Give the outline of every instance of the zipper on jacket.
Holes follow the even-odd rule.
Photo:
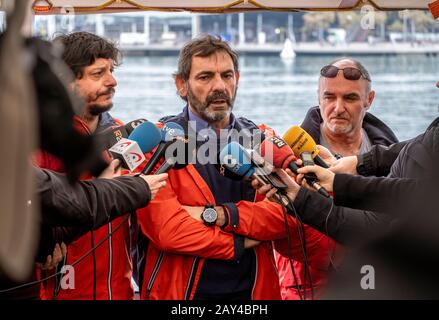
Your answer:
[[[161,251],[153,269],[151,276],[148,282],[146,290],[146,299],[148,299],[153,285],[157,276],[160,266],[163,260],[164,254],[165,253]]]
[[[258,274],[258,256],[256,250],[256,248],[253,248],[253,249],[255,256],[255,274],[253,286],[251,293],[251,300],[254,300],[254,292],[256,285]],[[253,203],[256,203],[257,196],[257,192],[255,192]]]
[[[97,279],[96,268],[96,254],[95,250],[92,251],[93,263],[93,300],[96,300],[96,288],[97,282],[96,284]],[[90,231],[91,235],[91,248],[94,248],[94,235],[93,231]]]
[[[251,294],[251,300],[254,300],[254,291],[256,286],[258,274],[258,258],[255,247],[253,249],[255,256],[256,263],[255,264],[255,274],[253,286]]]
[[[196,271],[197,270],[199,257],[195,257],[194,261],[192,265],[191,272],[188,281],[184,296],[184,300],[189,300],[193,282]]]
[[[108,291],[108,300],[112,300],[112,290],[111,286],[112,274],[112,253],[113,255],[112,248],[112,236],[111,236],[108,238],[109,252],[109,265],[107,281]],[[108,234],[110,235],[112,235],[112,222],[108,223]]]

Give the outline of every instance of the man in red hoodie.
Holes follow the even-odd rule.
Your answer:
[[[68,246],[66,264],[70,265],[76,261],[103,240],[103,243],[74,267],[74,289],[64,289],[56,284],[53,296],[59,299],[133,299],[133,289],[131,284],[132,266],[130,256],[130,232],[128,216],[122,216],[94,231],[88,232],[74,241]],[[82,134],[91,134],[112,126],[121,124],[121,122],[112,118],[108,112],[113,106],[112,100],[117,83],[113,75],[114,68],[119,64],[120,52],[112,43],[102,38],[87,32],[77,32],[57,37],[53,42],[62,44],[64,48],[62,57],[73,73],[74,79],[69,88],[85,101],[86,107],[83,114],[75,116],[74,121],[76,127]],[[61,162],[53,156],[41,151],[36,157],[35,161],[38,166],[60,172],[64,170]],[[46,298],[52,298],[52,292],[46,292]],[[81,179],[90,179],[92,176],[82,176]],[[73,277],[69,272],[66,276]]]

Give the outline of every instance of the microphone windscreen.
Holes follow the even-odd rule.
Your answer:
[[[314,139],[304,130],[299,126],[293,126],[284,134],[283,139],[291,148],[296,156],[300,156],[300,154],[306,151],[311,153],[313,158],[314,158],[318,155],[319,151],[316,146]]]
[[[128,135],[129,135],[141,124],[148,121],[145,119],[137,119],[130,122],[125,125],[125,129]]]
[[[251,157],[246,153],[244,149],[239,143],[235,142],[231,142],[222,149],[219,156],[220,163],[227,167],[230,171],[237,175],[245,177],[249,177],[254,174],[254,170],[253,165],[251,161]]]
[[[113,126],[108,128],[107,128],[97,133],[96,137],[98,138],[99,144],[101,146],[105,148],[105,149],[109,149],[110,148],[123,138],[128,138],[128,134],[124,126]]]
[[[264,159],[272,164],[274,167],[279,168],[286,169],[291,161],[296,160],[295,156],[293,152],[289,146],[281,139],[275,136],[268,138],[262,142],[260,149],[261,154]]]
[[[161,141],[161,134],[159,129],[152,123],[147,121],[141,124],[135,129],[133,131],[128,137],[128,139],[132,140],[137,142],[139,146],[143,153],[149,152],[155,148]]]
[[[170,141],[177,137],[185,136],[185,133],[183,127],[177,123],[173,122],[166,122],[161,130],[162,138],[163,141]]]

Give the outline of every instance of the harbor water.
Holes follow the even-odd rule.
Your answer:
[[[239,59],[241,76],[233,113],[249,118],[258,124],[264,123],[274,128],[280,136],[292,125],[300,124],[309,108],[318,104],[317,89],[320,68],[329,63],[333,58],[325,56],[299,56],[291,60],[284,60],[276,56],[244,56]],[[392,128],[399,139],[403,141],[423,132],[430,122],[439,115],[439,90],[434,86],[439,79],[439,57],[422,55],[398,55],[394,56],[361,56],[356,58],[361,61],[370,72],[372,79],[372,87],[377,93],[370,112],[377,116]],[[172,74],[176,71],[178,57],[124,57],[123,64],[114,72],[118,82],[112,114],[125,122],[138,118],[145,118],[151,121],[157,121],[161,116],[179,113],[184,106],[184,101],[177,95]]]

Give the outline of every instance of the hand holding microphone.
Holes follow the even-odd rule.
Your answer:
[[[333,155],[329,149],[321,145],[317,145],[316,147],[319,151],[319,155],[322,159],[326,163],[331,167],[337,160],[337,158]]]
[[[299,186],[294,179],[294,175],[290,169],[282,170],[284,169],[276,169],[274,171],[281,180],[287,187],[284,191],[291,202],[295,202],[294,201],[300,188],[300,184]],[[261,184],[256,178],[252,182],[252,187],[257,190],[258,194],[264,195],[271,201],[279,203],[275,195],[279,191],[271,185],[267,184]]]
[[[108,166],[98,177],[98,178],[103,179],[101,178],[107,179],[111,179],[115,177],[121,176],[121,161],[118,159],[113,159]]]
[[[347,156],[349,157],[344,157],[334,162],[330,168],[331,171],[335,173],[342,173],[354,175],[358,175],[357,167],[358,163],[358,157],[356,156]]]
[[[320,185],[328,191],[331,192],[333,191],[333,187],[335,174],[330,170],[323,168],[319,166],[314,165],[312,166],[305,166],[298,169],[298,174],[297,178],[297,182],[310,188],[305,178],[307,174],[313,173],[318,179]]]

